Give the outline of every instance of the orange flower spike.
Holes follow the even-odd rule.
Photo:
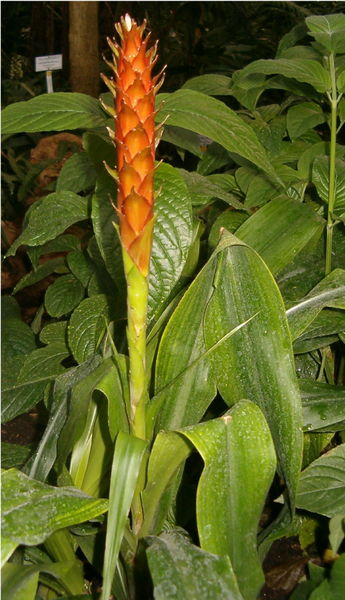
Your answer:
[[[146,277],[148,273],[152,242],[153,218],[153,175],[156,143],[155,116],[155,94],[161,85],[162,77],[157,84],[157,76],[152,77],[152,69],[156,61],[156,45],[146,50],[150,34],[144,37],[145,22],[140,26],[126,14],[115,27],[121,39],[119,46],[114,40],[108,40],[113,56],[113,63],[109,63],[114,73],[114,79],[102,77],[115,97],[115,133],[114,137],[118,158],[118,192],[117,211],[119,217],[120,235],[122,246],[142,274]]]

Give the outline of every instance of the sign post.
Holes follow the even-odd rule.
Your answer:
[[[40,72],[45,71],[46,77],[47,93],[53,93],[53,86],[52,71],[62,69],[62,54],[58,54],[56,55],[51,55],[45,56],[35,57],[35,71]]]

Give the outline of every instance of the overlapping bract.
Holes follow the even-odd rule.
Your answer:
[[[133,261],[144,275],[148,274],[154,218],[153,211],[154,196],[153,183],[156,140],[155,117],[155,95],[162,82],[161,74],[152,78],[152,69],[157,59],[156,54],[157,45],[147,49],[150,34],[143,36],[146,22],[139,26],[126,14],[115,27],[121,39],[121,44],[108,40],[109,45],[113,53],[113,63],[108,63],[114,73],[114,80],[103,75],[103,79],[115,97],[115,135],[110,132],[116,144],[118,161],[116,178],[118,185],[117,210],[119,219],[121,243]],[[108,168],[109,172],[114,175],[114,171]]]

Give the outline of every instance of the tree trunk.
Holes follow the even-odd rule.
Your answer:
[[[100,77],[99,68],[98,39],[98,2],[76,1],[70,1],[69,4],[69,49],[70,71],[70,82],[72,91],[84,93],[92,96],[97,97],[99,93],[99,81]]]

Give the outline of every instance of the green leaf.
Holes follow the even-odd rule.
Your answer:
[[[83,221],[89,217],[88,199],[77,195],[72,192],[67,191],[63,191],[58,193],[53,193],[34,203],[31,207],[26,215],[26,219],[24,231],[14,242],[6,255],[9,256],[14,255],[18,247],[24,244],[34,246],[38,246],[54,238],[65,231],[69,226],[79,221]]]
[[[339,93],[344,94],[345,92],[345,68],[339,75],[337,78],[337,89]],[[342,109],[340,105],[340,100],[338,107],[339,116],[342,118]]]
[[[274,275],[278,273],[313,239],[320,235],[326,222],[308,206],[285,196],[279,196],[262,207],[243,223],[236,232],[236,236],[258,252]]]
[[[158,103],[164,99],[164,103],[157,116],[160,123],[169,117],[168,124],[179,126],[205,136],[220,144],[226,149],[247,159],[277,180],[277,177],[265,150],[258,140],[251,127],[244,122],[238,115],[223,103],[216,99],[196,91],[183,89],[170,94],[159,94]]]
[[[329,582],[332,595],[334,600],[342,600],[343,595],[345,587],[345,552],[338,558],[337,558],[333,565]]]
[[[313,163],[312,180],[315,185],[320,198],[328,205],[329,183],[329,157],[325,156],[318,156]],[[336,163],[335,199],[334,211],[335,215],[342,214],[345,210],[345,162],[337,158]]]
[[[79,129],[90,129],[103,126],[105,122],[105,116],[97,99],[81,93],[58,92],[51,94],[43,94],[24,102],[18,102],[10,105],[5,108],[2,113],[2,134],[10,134],[25,132],[60,131]]]
[[[293,58],[295,59],[280,58],[278,59],[263,59],[252,62],[242,70],[243,77],[253,73],[262,73],[268,75],[278,74],[286,77],[295,79],[300,82],[312,85],[316,91],[323,93],[331,89],[331,82],[329,73],[322,65],[314,60]]]
[[[101,600],[108,600],[118,560],[118,556],[129,512],[139,473],[140,467],[147,445],[146,441],[136,438],[124,432],[119,432],[115,446],[110,484],[108,520],[103,568],[103,585],[102,589]]]
[[[223,556],[229,555],[241,592],[246,600],[255,599],[264,581],[262,569],[257,550],[257,532],[264,503],[276,470],[276,458],[273,443],[267,423],[260,409],[250,401],[242,400],[236,404],[234,408],[219,419],[212,420],[180,431],[194,444],[205,462],[205,467],[199,481],[197,493],[197,525],[201,547],[206,551]]]
[[[18,545],[22,544],[31,546],[42,543],[53,532],[96,517],[107,510],[108,502],[103,499],[91,499],[76,488],[57,488],[29,478],[23,473],[14,469],[2,473],[2,506],[3,510],[2,527],[3,544],[2,555],[2,564],[7,560]]]
[[[220,96],[231,95],[231,90],[232,82],[231,78],[224,75],[214,74],[206,74],[200,76],[194,77],[188,80],[183,84],[181,89],[188,89],[200,92],[211,96],[215,96],[220,95]]]
[[[85,292],[84,288],[80,281],[71,274],[67,274],[60,277],[52,284],[48,288],[45,294],[45,306],[48,313],[52,316],[58,318],[69,313],[80,303],[84,296]]]
[[[85,439],[86,435],[85,431],[87,423],[88,413],[92,404],[96,405],[92,400],[93,391],[98,388],[103,379],[109,372],[112,373],[113,363],[111,359],[102,360],[101,356],[95,355],[70,373],[70,377],[66,376],[64,381],[58,382],[57,392],[60,386],[59,383],[64,384],[61,391],[65,393],[62,400],[59,402],[69,403],[68,413],[57,438],[58,447],[57,458],[57,469],[59,473],[63,470],[66,461],[71,451],[75,451],[77,445],[79,450],[81,446],[81,438]],[[80,473],[86,466],[80,464],[79,467]],[[114,387],[116,391],[116,380],[114,377]]]
[[[299,379],[299,382],[302,400],[304,428],[307,431],[328,431],[335,432],[344,428],[345,424],[345,414],[344,391],[343,387],[315,381]]]
[[[106,296],[102,294],[98,294],[89,298],[84,299],[74,311],[71,316],[68,331],[68,341],[75,359],[78,363],[82,363],[95,353],[101,341],[106,328],[107,323],[109,323],[111,316],[111,310],[109,306],[109,301]]]
[[[23,276],[17,284],[13,290],[13,294],[15,294],[26,287],[33,285],[39,281],[47,277],[53,273],[65,273],[67,269],[64,258],[62,257],[56,257],[58,258],[53,258],[39,265],[32,271]]]
[[[280,471],[285,479],[289,492],[291,505],[293,506],[302,451],[302,408],[296,376],[290,335],[282,298],[272,275],[265,264],[255,252],[230,234],[224,234],[220,244],[225,249],[217,254],[217,266],[213,294],[208,303],[204,319],[206,347],[210,347],[228,331],[251,318],[250,322],[218,347],[209,358],[212,367],[211,372],[216,381],[220,393],[226,403],[230,406],[244,398],[257,403],[265,414],[275,445],[278,457]]]
[[[60,364],[69,354],[65,344],[57,342],[31,352],[24,360],[19,357],[19,362],[13,370],[13,372],[7,372],[7,376],[3,386],[2,409],[2,420],[7,421],[22,413],[26,412],[42,400],[46,385],[64,371],[64,367]]]
[[[336,515],[345,513],[345,443],[334,448],[316,460],[301,473],[296,500],[296,506],[301,509],[331,517]]]
[[[174,145],[181,149],[187,150],[196,156],[201,157],[203,153],[201,147],[200,136],[195,133],[182,128],[166,125],[165,124],[163,131],[162,140]]]
[[[241,595],[228,557],[221,557],[208,553],[194,545],[181,533],[177,531],[170,531],[158,537],[151,537],[147,538],[149,546],[146,551],[148,562],[154,585],[154,600],[175,600],[179,598],[186,600],[212,600],[223,598],[229,600],[243,600],[243,596]]]
[[[295,45],[299,40],[304,38],[307,32],[306,23],[304,22],[299,23],[292,28],[289,32],[282,37],[278,45],[277,53],[276,54],[276,58],[280,58],[283,53],[289,48]]]
[[[20,356],[22,360],[32,351],[36,348],[34,335],[31,328],[19,318],[10,317],[12,318],[2,318],[2,344],[1,351],[2,367],[4,371],[8,368],[12,368],[11,362],[15,357]]]
[[[61,342],[67,344],[67,321],[58,321],[60,322],[49,323],[43,327],[40,333],[40,341],[45,344],[49,344],[55,342]]]
[[[235,195],[225,191],[222,186],[217,184],[216,180],[212,180],[212,178],[203,176],[195,172],[188,172],[180,168],[179,172],[181,173],[185,180],[189,190],[192,195],[193,204],[198,204],[193,197],[200,195],[209,201],[214,198],[218,198],[235,208],[242,211],[248,211]]]
[[[290,137],[293,141],[303,135],[304,133],[320,124],[325,122],[326,118],[320,106],[313,102],[306,102],[304,103],[300,103],[291,107],[290,108],[287,113],[287,129]]]
[[[205,266],[191,284],[171,316],[162,336],[158,350],[155,373],[155,396],[148,408],[148,418],[157,419],[156,427],[158,431],[162,429],[175,429],[198,422],[205,412],[215,395],[216,391],[210,372],[207,360],[201,358],[206,351],[203,330],[203,320],[206,307],[213,290],[213,281],[216,262],[212,259]],[[196,359],[201,359],[191,367]],[[150,422],[149,429],[153,426]]]
[[[92,267],[88,258],[81,250],[76,250],[69,253],[67,257],[67,263],[72,273],[81,283],[84,288],[88,285],[91,276],[93,272]]]
[[[323,45],[329,52],[337,53],[337,52],[341,53],[345,52],[345,15],[341,14],[331,14],[329,15],[323,15],[311,16],[306,18],[306,23],[310,31],[307,33],[311,36],[319,43]]]
[[[185,264],[192,239],[193,228],[191,199],[185,182],[178,170],[163,163],[158,169],[155,176],[155,189],[160,191],[155,203],[155,210],[156,220],[154,230],[150,269],[149,304],[149,320],[158,314],[166,301],[179,278]]]
[[[53,389],[48,422],[36,451],[25,466],[25,470],[30,476],[42,481],[46,479],[57,457],[57,449],[60,442],[60,437],[61,431],[67,419],[70,408],[71,392],[76,385],[95,370],[99,364],[100,359],[97,355],[82,365],[70,369],[56,378]]]
[[[30,567],[13,563],[6,563],[2,569],[2,579],[1,590],[2,596],[9,600],[35,600],[38,582],[39,568],[38,566]]]
[[[160,431],[156,437],[150,455],[147,473],[147,484],[143,493],[142,497],[144,516],[144,522],[139,534],[142,536],[157,534],[161,531],[166,517],[170,508],[174,488],[175,476],[180,466],[189,455],[191,450],[191,445],[185,438],[176,432]]]
[[[34,268],[34,269],[38,268],[37,266],[40,256],[51,253],[62,252],[68,252],[72,250],[78,249],[80,246],[80,240],[74,235],[68,234],[58,236],[58,237],[53,240],[49,241],[41,246],[35,246],[27,248],[27,253]],[[54,260],[53,258],[50,260]]]
[[[13,467],[20,468],[24,464],[31,453],[33,448],[27,446],[23,446],[18,444],[2,442],[1,447],[1,469],[9,469]]]
[[[65,162],[59,174],[56,185],[56,191],[58,192],[66,190],[78,193],[89,188],[94,186],[96,181],[96,172],[92,162],[86,152],[76,152]]]
[[[344,540],[345,532],[345,514],[343,515],[338,515],[330,519],[329,524],[329,540],[331,548],[335,554],[338,551],[341,545]]]
[[[317,316],[324,307],[334,307],[345,308],[345,271],[342,269],[336,269],[318,283],[302,300],[297,302],[287,310],[287,315],[292,339],[296,340],[307,328]]]

